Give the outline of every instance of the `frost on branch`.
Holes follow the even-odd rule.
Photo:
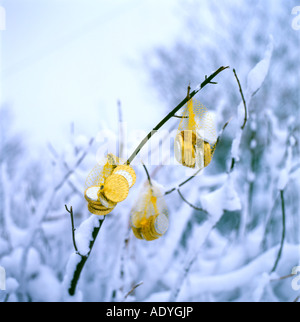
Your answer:
[[[204,195],[200,197],[202,207],[211,215],[213,222],[217,222],[222,215],[224,210],[231,211],[236,211],[241,210],[241,203],[238,194],[235,189],[233,179],[231,175],[229,174],[227,179],[222,187],[214,191]]]
[[[273,51],[273,36],[270,36],[268,47],[267,47],[264,58],[249,72],[247,79],[247,87],[245,95],[246,95],[246,99],[248,100],[259,90],[263,83],[268,73],[270,65],[270,63]]]
[[[86,256],[89,253],[90,249],[90,243],[93,239],[92,233],[93,233],[94,228],[99,226],[99,216],[97,215],[91,215],[89,218],[82,222],[75,232],[75,239],[78,251],[78,253],[82,255],[82,256]]]

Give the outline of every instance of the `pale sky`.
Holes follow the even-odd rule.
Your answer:
[[[114,129],[117,125],[117,99],[121,101],[125,120],[131,126],[148,131],[161,119],[166,107],[159,102],[154,89],[148,87],[146,72],[142,64],[142,55],[148,52],[158,45],[170,43],[183,32],[179,16],[179,1],[169,0],[116,0],[112,1],[72,0],[9,0],[0,2],[6,13],[6,30],[1,31],[1,73],[2,103],[9,103],[14,112],[16,129],[26,133],[30,143],[44,145],[48,142],[58,146],[66,142],[71,123],[74,122],[76,134],[95,135],[103,123],[108,128]]]

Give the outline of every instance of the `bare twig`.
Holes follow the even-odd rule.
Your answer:
[[[267,237],[269,230],[271,220],[273,212],[275,211],[277,204],[277,200],[279,195],[276,195],[272,206],[268,212],[266,217],[265,224],[264,232],[262,241],[261,242],[261,247],[264,249],[266,249],[267,245]]]
[[[143,281],[140,282],[133,286],[131,290],[125,295],[123,301],[125,301],[129,295],[133,293],[136,288],[143,284]]]
[[[217,84],[219,83],[215,82],[210,81],[209,84]],[[207,79],[207,75],[205,75],[205,79]]]
[[[275,271],[276,269],[281,256],[284,242],[285,238],[286,226],[286,219],[285,208],[284,191],[282,190],[280,190],[281,203],[282,213],[282,234],[280,248],[275,262],[273,267],[271,271],[271,273]]]
[[[76,161],[76,163],[72,169],[69,168],[67,164],[65,164],[66,168],[69,169],[68,171],[62,179],[56,186],[54,189],[56,190],[56,191],[60,189],[63,185],[69,178],[74,172],[85,158],[89,150],[89,149],[93,143],[94,142],[94,138],[91,138],[89,142],[89,144],[87,148],[82,154],[80,158]]]
[[[207,213],[207,211],[201,208],[199,208],[195,206],[185,199],[185,198],[182,194],[179,188],[178,187],[177,191],[183,201],[189,205],[189,206],[198,211],[203,211],[201,212]]]
[[[188,261],[185,266],[178,279],[178,283],[176,283],[176,287],[174,289],[171,293],[169,300],[171,302],[175,302],[181,290],[183,284],[189,273],[191,268],[197,257],[197,254],[194,254]]]
[[[300,295],[298,296],[297,296],[293,302],[295,303],[299,301],[300,299]]]
[[[224,131],[230,122],[232,118],[230,118],[223,126],[217,138],[217,140],[212,150],[212,155],[216,149],[217,145],[218,145],[222,135]]]
[[[173,115],[173,117],[178,118],[182,118],[180,119],[187,118],[189,117],[187,116],[183,116]]]
[[[295,273],[296,274],[292,273],[291,274],[279,277],[279,278],[270,279],[271,282],[276,281],[283,280],[288,278],[293,277],[297,274]]]
[[[151,178],[147,169],[147,168],[143,162],[142,164],[144,169],[146,173],[150,186],[152,186]]]
[[[247,120],[247,108],[246,103],[243,92],[239,79],[236,73],[235,69],[233,69],[233,72],[235,77],[238,84],[239,89],[243,103],[244,107],[244,121],[242,125],[241,126],[241,130],[243,131],[245,127]],[[233,157],[232,156],[230,168],[229,172],[232,172],[234,168],[236,163],[236,159]]]
[[[239,89],[242,99],[244,107],[245,112],[244,117],[244,121],[241,127],[242,131],[243,130],[246,124],[247,120],[247,107],[246,103],[242,89],[239,79],[236,73],[235,69],[233,69],[233,72],[239,87]]]
[[[70,215],[71,219],[72,231],[72,235],[73,245],[76,252],[78,253],[78,251],[75,238],[75,230],[76,230],[74,226],[74,223],[73,210],[71,205],[70,210],[68,208],[66,204],[65,206],[66,210]]]

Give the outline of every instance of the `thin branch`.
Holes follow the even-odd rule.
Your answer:
[[[191,259],[187,262],[182,272],[179,276],[178,281],[175,287],[172,291],[170,295],[169,302],[176,302],[176,300],[181,290],[183,284],[186,279],[188,274],[189,274],[191,268],[197,257],[197,256],[198,255],[194,254]]]
[[[189,100],[191,98],[190,95],[190,89],[191,91],[190,83],[187,88],[187,99]]]
[[[230,168],[229,172],[232,172],[234,168],[235,164],[235,158],[233,157],[232,156]]]
[[[225,66],[222,66],[212,74],[208,77],[206,77],[204,81],[200,84],[190,93],[188,98],[188,95],[168,114],[147,134],[134,151],[127,161],[127,164],[130,164],[140,151],[142,148],[159,129],[172,117],[173,117],[178,110],[182,107],[196,94],[204,87],[208,84],[210,84],[213,78],[215,78],[219,73],[228,68],[229,68],[229,66],[223,67]]]
[[[291,174],[292,174],[300,168],[300,163],[296,164],[291,168],[290,173]]]
[[[213,149],[212,150],[212,155],[216,149],[217,145],[218,145],[222,135],[224,131],[230,122],[232,118],[230,118],[223,126],[218,136],[215,144]]]
[[[201,211],[207,214],[209,213],[205,210],[201,208],[199,208],[195,206],[185,199],[185,197],[184,197],[178,187],[177,191],[183,201],[189,205],[189,206],[198,211]]]
[[[71,170],[65,162],[65,165],[67,169],[69,169],[68,171],[59,183],[55,186],[54,190],[56,191],[60,189],[63,185],[74,172],[85,158],[87,156],[89,149],[93,143],[94,142],[94,138],[91,138],[90,140],[87,148],[77,160],[73,168]]]
[[[186,118],[185,119],[189,117],[187,116],[183,116],[173,115],[173,117],[182,119]]]
[[[49,141],[47,145],[49,151],[56,160],[59,159],[59,156],[57,152],[53,146]],[[54,164],[56,164],[56,162],[57,161],[53,160]]]
[[[201,168],[197,170],[194,174],[184,181],[179,184],[178,187],[175,187],[172,188],[164,193],[164,195],[167,195],[175,191],[176,189],[177,191],[179,186],[180,187],[181,187],[188,182],[197,176],[200,171],[202,171],[202,168]]]
[[[125,301],[128,296],[132,293],[133,293],[136,288],[143,284],[143,281],[140,282],[133,286],[131,290],[124,296],[124,300],[122,301]]]
[[[219,83],[215,82],[210,81],[209,84],[217,84]],[[207,75],[205,75],[205,79],[207,79]]]
[[[293,277],[297,274],[292,273],[291,274],[279,277],[279,278],[270,279],[271,282],[276,281],[282,280],[292,277]]]
[[[263,233],[263,238],[261,242],[261,246],[264,251],[267,247],[267,237],[270,225],[270,223],[272,216],[273,213],[276,208],[277,204],[278,195],[276,195],[272,206],[268,212],[265,223],[264,234]]]
[[[238,77],[236,73],[235,69],[233,69],[233,72],[239,87],[239,89],[242,99],[244,107],[245,113],[244,117],[244,121],[241,127],[242,131],[243,130],[246,124],[247,120],[247,108],[245,99],[243,93],[241,85]]]
[[[300,295],[298,296],[297,296],[293,302],[295,303],[299,301],[300,299]]]
[[[239,89],[243,103],[244,107],[244,120],[242,125],[241,126],[241,130],[243,131],[247,122],[247,108],[245,99],[243,93],[241,85],[238,77],[234,68],[233,71],[235,77],[238,84]],[[236,159],[233,157],[232,156],[230,168],[229,171],[229,173],[233,171],[234,168],[236,163]]]
[[[285,238],[286,226],[286,219],[285,208],[284,191],[282,190],[280,190],[281,203],[282,213],[282,234],[280,248],[275,262],[273,267],[271,271],[271,273],[275,271],[276,269],[281,256],[284,242]]]
[[[152,186],[151,178],[147,169],[147,168],[143,162],[142,164],[143,166],[147,176],[150,186]]]
[[[73,245],[76,252],[78,253],[78,249],[76,244],[75,235],[75,230],[76,230],[74,226],[74,219],[72,206],[70,207],[70,211],[67,206],[66,204],[65,206],[66,210],[70,215],[71,219],[72,231],[72,235]]]

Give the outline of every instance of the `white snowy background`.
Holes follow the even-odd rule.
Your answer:
[[[300,283],[294,273],[300,264],[299,159],[299,137],[300,31],[292,28],[294,15],[290,14],[298,1],[207,1],[136,0],[96,1],[9,0],[0,2],[6,13],[6,29],[0,32],[0,100],[0,265],[6,270],[6,291],[0,291],[0,301],[275,301],[296,301],[300,294]],[[76,243],[80,254],[88,254],[92,231],[101,218],[89,213],[83,196],[85,180],[106,143],[102,133],[113,133],[118,138],[121,111],[126,148],[130,154],[142,137],[185,97],[188,83],[194,88],[221,65],[231,67],[216,76],[217,85],[209,84],[195,96],[216,116],[218,132],[231,119],[221,138],[211,164],[179,190],[188,203],[181,198],[176,189],[165,197],[168,206],[170,223],[167,233],[159,239],[149,242],[136,239],[129,227],[129,214],[147,177],[138,157],[134,165],[138,180],[127,197],[103,222],[91,253],[84,267],[74,297],[68,294],[69,283],[79,258],[73,247],[70,217],[65,208],[72,206],[74,213]],[[148,162],[147,166],[152,177],[166,191],[176,187],[193,173],[179,165]],[[247,122],[243,129],[244,107],[233,72],[234,67],[239,77],[247,105]],[[178,119],[174,118],[163,127],[170,132],[178,127]],[[146,146],[141,154],[145,159],[149,150]]]

